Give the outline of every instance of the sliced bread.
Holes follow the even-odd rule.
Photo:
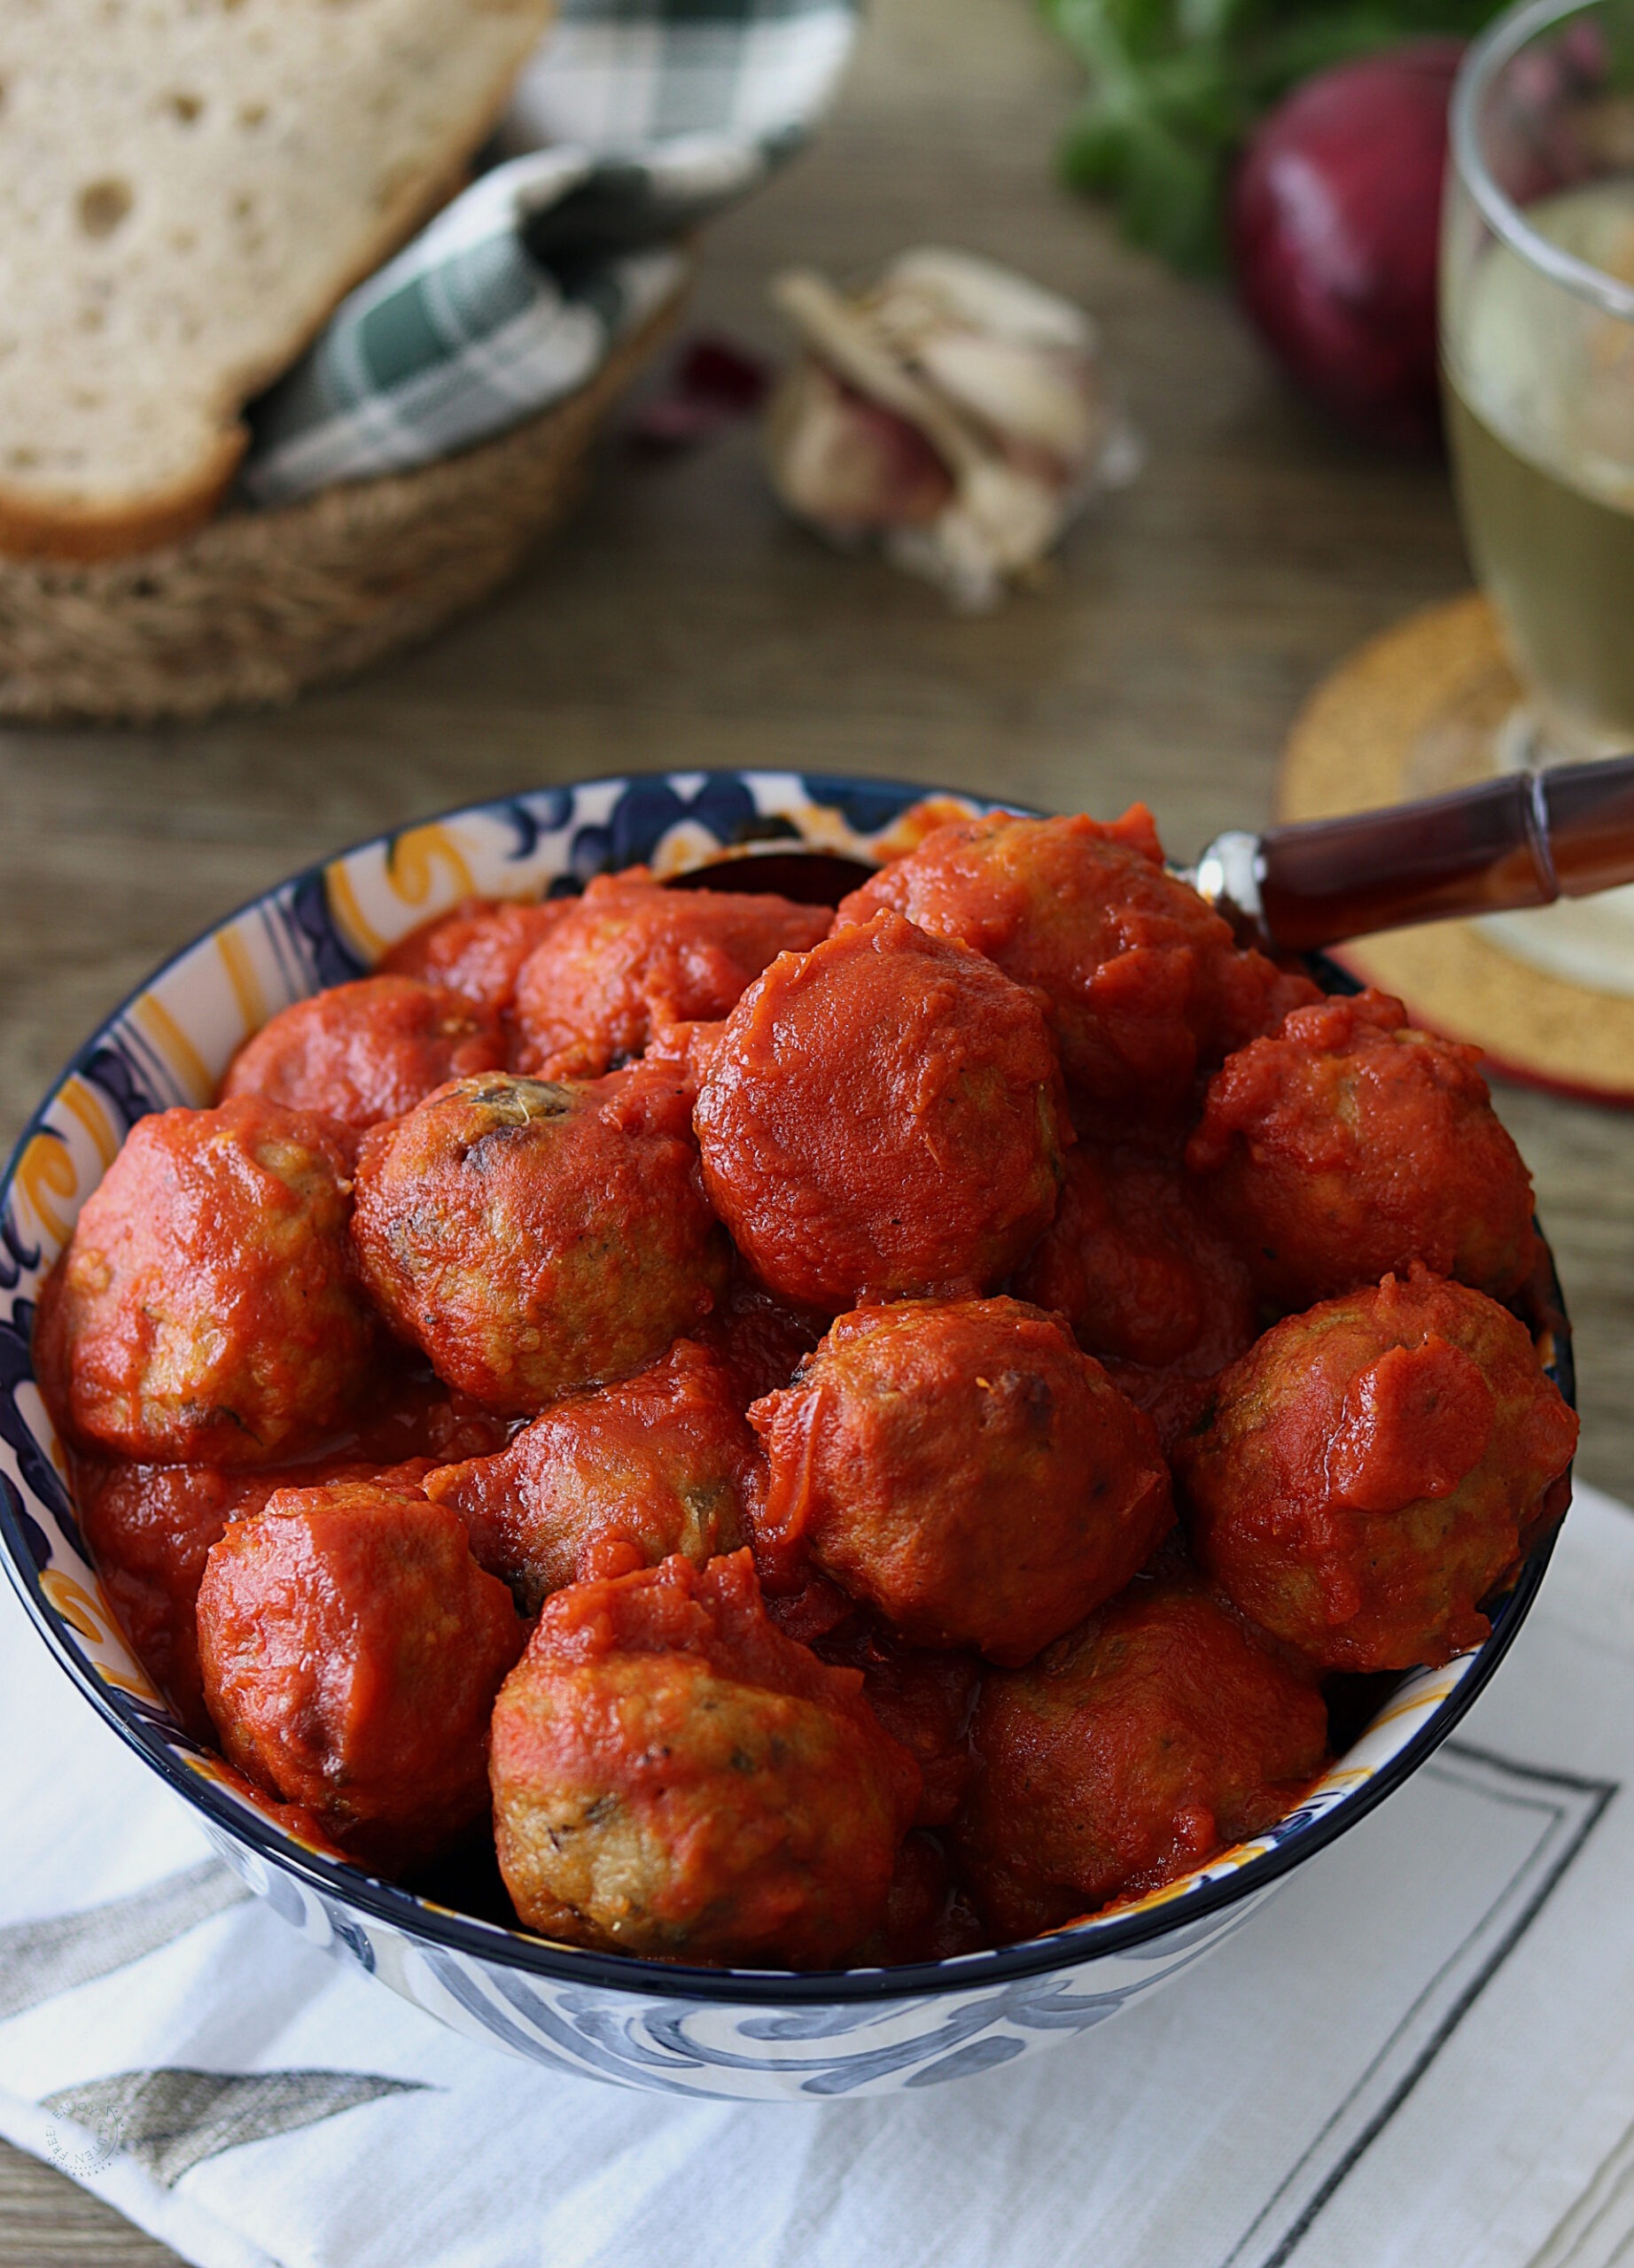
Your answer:
[[[457,183],[549,16],[552,0],[4,0],[0,6],[0,551],[15,555],[99,558],[167,542],[209,517],[245,445],[240,409],[295,358],[347,288],[373,269]]]

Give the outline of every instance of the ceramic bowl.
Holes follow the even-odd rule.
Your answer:
[[[896,824],[925,789],[774,771],[603,779],[471,808],[372,842],[282,884],[222,921],[158,971],[89,1041],[32,1118],[0,1186],[0,1554],[42,1636],[84,1697],[193,1810],[224,1861],[300,1930],[452,2026],[541,2064],[674,2094],[760,2099],[880,2094],[978,2073],[1104,2021],[1191,1965],[1244,1922],[1288,1873],[1371,1811],[1425,1760],[1466,1713],[1510,1645],[1543,1578],[1548,1547],[1533,1554],[1477,1652],[1396,1680],[1323,1781],[1276,1826],[1141,1902],[1026,1943],[931,1964],[818,1974],[686,1969],[556,1945],[416,1896],[307,1847],[178,1724],[128,1650],[84,1548],[62,1476],[63,1456],[31,1376],[30,1331],[35,1292],[134,1119],[158,1107],[207,1104],[230,1054],[272,1012],[317,988],[363,974],[393,941],[465,895],[529,896],[642,859],[671,874],[720,854],[806,847],[876,862],[903,846]],[[1564,1392],[1572,1393],[1569,1342],[1556,1293],[1543,1293],[1534,1326]],[[949,813],[990,807],[950,798]]]

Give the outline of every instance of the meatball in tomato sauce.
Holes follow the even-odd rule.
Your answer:
[[[284,1474],[255,1475],[202,1466],[153,1464],[83,1459],[75,1465],[76,1496],[81,1525],[107,1596],[138,1658],[197,1738],[210,1739],[214,1731],[205,1704],[197,1638],[197,1598],[208,1554],[233,1518],[257,1511]]]
[[[812,1639],[813,1650],[825,1661],[861,1670],[866,1699],[887,1731],[913,1754],[922,1771],[922,1785],[914,1824],[924,1828],[945,1825],[956,1814],[973,1766],[968,1729],[983,1673],[983,1662],[969,1651],[927,1649],[906,1643],[881,1617],[852,1610],[835,1628]]]
[[[817,1346],[832,1319],[823,1309],[781,1300],[741,1267],[735,1268],[720,1306],[708,1327],[707,1340],[719,1352],[733,1379],[740,1408],[788,1383],[800,1363]]]
[[[920,1771],[866,1705],[860,1672],[827,1666],[767,1621],[747,1552],[697,1567],[681,1558],[615,1581],[574,1585],[549,1599],[524,1658],[507,1681],[494,1711],[492,1776],[500,1868],[522,1921],[544,1934],[604,1949],[697,1962],[812,1968],[840,1961],[883,1923],[899,1850],[919,1798]]]
[[[1173,1522],[1169,1480],[1151,1426],[1074,1342],[1060,1319],[1005,1299],[898,1303],[841,1317],[791,1386],[757,1402],[749,1414],[766,1449],[765,1506],[756,1515],[756,1547],[774,1575],[798,1554],[918,1645],[973,1648],[998,1663],[1023,1663],[1131,1581]]]
[[[1150,1151],[1081,1142],[1068,1156],[1066,1180],[1055,1219],[1014,1280],[1017,1293],[1039,1306],[1064,1315],[1081,1347],[1101,1361],[1119,1390],[1152,1418],[1166,1456],[1206,1402],[1207,1380],[1252,1342],[1258,1326],[1258,1308],[1249,1268],[1226,1236],[1208,1220],[1196,1187],[1178,1160]]]
[[[1055,1927],[1119,1897],[1155,1889],[1284,1814],[1321,1768],[1327,1740],[1326,1708],[1313,1683],[1272,1655],[1224,1609],[1185,1581],[1141,1581],[1029,1666],[987,1677],[971,1731],[978,1764],[957,1834],[961,1857],[988,1922],[1004,1941]]]
[[[779,952],[805,951],[825,935],[832,917],[827,908],[804,907],[775,895],[663,888],[643,868],[593,880],[518,973],[515,1013],[525,1065],[550,1076],[594,1076],[641,1055],[659,1026],[722,1018]]]
[[[471,897],[401,940],[382,957],[376,974],[408,976],[463,996],[497,1016],[505,1016],[512,1008],[520,967],[569,911],[572,898],[557,898],[534,903]]]
[[[346,1246],[353,1181],[340,1128],[257,1097],[240,1097],[211,1110],[172,1109],[138,1120],[103,1181],[88,1200],[43,1302],[35,1337],[42,1382],[70,1432],[88,1445],[143,1460],[253,1467],[297,1454],[339,1425],[369,1382],[377,1353],[376,1324],[355,1285]]]
[[[1015,1278],[1020,1296],[1067,1317],[1080,1345],[1095,1357],[1159,1370],[1179,1367],[1195,1376],[1209,1377],[1253,1342],[1257,1309],[1248,1268],[1225,1236],[1209,1223],[1194,1187],[1179,1164],[1140,1152],[1100,1149],[1080,1142],[1067,1159],[1066,1179],[1056,1216]]]
[[[400,1121],[371,1130],[360,1148],[354,1242],[362,1281],[398,1334],[422,1349],[440,1377],[489,1409],[510,1415],[533,1415],[564,1394],[638,1371],[712,1312],[725,1279],[728,1251],[700,1187],[687,1092],[665,1071],[637,1067],[592,1083],[554,1083],[503,1074],[449,1084]]]
[[[1202,1121],[1187,1148],[1187,1163],[1204,1181],[1206,1200],[1238,1244],[1263,1293],[1285,1309],[1299,1309],[1405,1270],[1414,1262],[1503,1298],[1525,1281],[1536,1257],[1530,1179],[1513,1141],[1495,1115],[1475,1050],[1410,1028],[1399,1000],[1371,991],[1296,1010],[1272,1037],[1259,1037],[1232,1057],[1210,1084]]]
[[[456,1511],[466,1522],[478,1561],[511,1584],[525,1612],[536,1612],[546,1595],[574,1581],[626,1574],[676,1554],[698,1563],[740,1548],[746,1540],[744,1506],[757,1452],[729,1372],[706,1348],[683,1339],[659,1363],[624,1383],[564,1399],[527,1425],[500,1454],[441,1468],[427,1483],[427,1495]]]
[[[447,1080],[501,1068],[505,1060],[505,1040],[494,1014],[458,994],[403,976],[377,975],[328,989],[278,1012],[236,1055],[222,1083],[222,1099],[256,1093],[287,1107],[325,1115],[360,1133],[377,1122],[399,1117]]]
[[[206,1700],[230,1762],[284,1800],[304,1806],[350,1855],[385,1873],[403,1872],[451,1848],[482,1822],[487,1812],[487,1727],[494,1695],[522,1648],[524,1631],[506,1587],[475,1565],[461,1520],[414,1488],[376,1480],[277,1490],[257,1517],[231,1524],[209,1552],[198,1597],[198,1639]]]
[[[1547,1376],[1524,1325],[1484,1294],[1418,1270],[1280,1322],[1216,1381],[1208,1420],[1181,1443],[1176,1459],[1193,1545],[1202,1565],[1247,1615],[1323,1669],[1374,1671],[1442,1662],[1489,1635],[1479,1602],[1512,1573],[1545,1513],[1559,1518],[1578,1422]]]
[[[204,1700],[197,1630],[197,1601],[208,1553],[232,1522],[258,1515],[276,1489],[344,1480],[377,1482],[395,1493],[417,1493],[432,1461],[418,1456],[385,1466],[366,1458],[325,1460],[258,1472],[83,1458],[75,1460],[76,1495],[83,1533],[114,1611],[144,1666],[179,1711],[189,1730],[207,1740],[214,1730]]]
[[[1038,1003],[977,953],[925,934],[889,911],[799,955],[777,960],[733,1010],[697,1098],[696,1118],[707,1188],[749,1264],[773,1292],[836,1312],[864,1300],[990,1287],[1021,1259],[1054,1216],[1069,1129],[1054,1050]]]

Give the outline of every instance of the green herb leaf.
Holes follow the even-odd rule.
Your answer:
[[[1047,13],[1085,65],[1089,88],[1062,148],[1062,171],[1075,186],[1112,199],[1125,235],[1187,270],[1207,273],[1222,264],[1222,209],[1232,159],[1259,118],[1309,74],[1408,38],[1437,35],[1469,37],[1497,12],[1495,0],[1041,0]]]

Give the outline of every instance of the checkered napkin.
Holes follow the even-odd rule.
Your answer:
[[[534,2068],[455,2033],[305,1941],[215,1862],[196,1823],[74,1694],[0,1581],[0,2130],[105,2197],[202,2268],[1626,2268],[1634,2247],[1634,1516],[1583,1489],[1513,1654],[1449,1744],[1194,1968],[1106,2024],[981,2077],[880,2100],[766,2104],[657,2099]]]
[[[525,69],[488,154],[495,161],[401,252],[344,300],[307,355],[250,412],[253,439],[238,485],[246,502],[271,505],[340,482],[424,464],[507,429],[584,384],[619,339],[636,329],[675,291],[685,268],[676,239],[751,189],[802,142],[829,98],[851,47],[860,0],[566,0],[558,24]]]

